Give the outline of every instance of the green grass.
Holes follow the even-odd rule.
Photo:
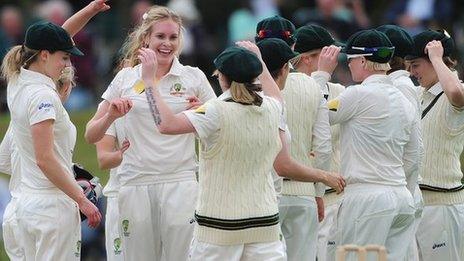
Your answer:
[[[86,124],[94,114],[94,110],[88,111],[78,112],[74,112],[70,114],[71,120],[75,125],[77,129],[77,139],[73,158],[74,162],[77,162],[81,164],[89,171],[93,174],[99,177],[104,187],[108,179],[108,172],[99,170],[97,161],[95,145],[87,144],[84,139],[84,133]],[[9,114],[0,114],[0,136],[2,140],[7,129],[10,121]],[[0,242],[0,261],[9,260],[4,249],[4,245],[3,242]],[[0,173],[0,176],[7,176]]]

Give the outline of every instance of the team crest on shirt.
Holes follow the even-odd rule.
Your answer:
[[[129,228],[129,220],[126,219],[122,221],[123,234],[126,238],[127,237],[130,235]]]
[[[170,89],[170,95],[176,96],[179,97],[184,95],[186,91],[186,88],[181,85],[183,84],[179,83],[175,83]]]
[[[76,243],[76,249],[75,254],[74,252],[75,257],[79,257],[81,253],[81,242],[79,239]]]
[[[339,106],[339,101],[338,99],[334,99],[329,101],[328,101],[327,105],[329,110],[331,111],[335,111],[336,112],[338,110]]]
[[[114,247],[114,254],[117,255],[121,254],[122,250],[121,252],[121,240],[118,236],[118,238],[115,238],[114,241],[113,245]]]
[[[140,94],[144,92],[145,90],[145,85],[143,81],[141,80],[137,80],[139,81],[136,81],[132,88],[137,94]]]

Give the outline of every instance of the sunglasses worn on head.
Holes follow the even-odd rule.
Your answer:
[[[289,31],[278,31],[266,30],[262,29],[264,30],[260,30],[257,35],[259,39],[270,38],[282,38],[287,39],[292,37],[292,33]]]
[[[375,52],[376,56],[377,56],[381,58],[386,58],[390,56],[394,53],[395,48],[393,47],[358,47],[352,46],[351,49],[364,51],[367,52],[373,52],[369,55],[373,55]]]

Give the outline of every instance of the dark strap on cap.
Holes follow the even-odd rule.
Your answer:
[[[432,101],[423,111],[422,114],[421,119],[423,119],[432,108],[438,100],[440,97],[444,92],[443,91],[439,93]]]
[[[428,185],[423,184],[419,184],[420,189],[426,191],[440,192],[447,193],[456,192],[460,191],[464,189],[464,184],[457,187],[451,188],[444,188],[436,187]]]

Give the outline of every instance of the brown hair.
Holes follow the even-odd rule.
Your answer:
[[[178,14],[166,7],[160,6],[152,6],[148,12],[144,14],[142,21],[129,35],[123,45],[122,50],[122,57],[120,58],[119,65],[120,68],[127,67],[132,67],[140,63],[137,57],[138,53],[136,52],[141,48],[142,48],[147,38],[150,36],[153,24],[157,22],[170,19],[179,25],[179,38],[180,46],[177,54],[178,56],[182,48],[182,30],[183,30],[181,17]]]
[[[391,68],[387,73],[390,73],[399,70],[406,70],[406,66],[405,61],[403,58],[396,56],[394,56],[390,61],[389,63]]]
[[[41,51],[33,50],[28,48],[23,45],[18,45],[11,48],[5,56],[2,63],[1,68],[2,77],[9,81],[15,78],[19,75],[21,67],[28,68],[37,58],[37,54]]]

